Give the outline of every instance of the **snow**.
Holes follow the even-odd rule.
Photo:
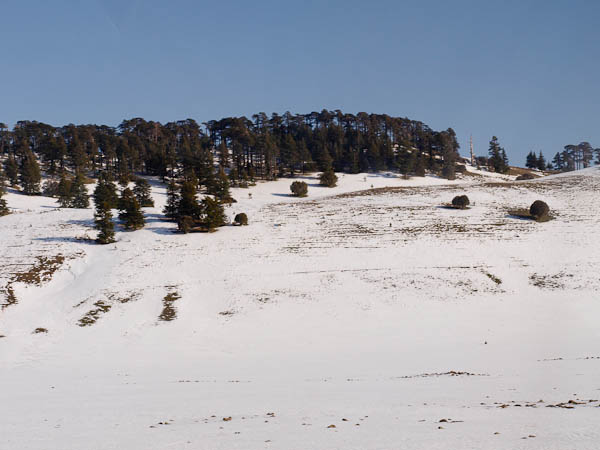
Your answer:
[[[433,177],[404,180],[391,174],[340,175],[337,188],[319,187],[315,177],[306,177],[310,195],[303,199],[289,197],[289,178],[232,191],[238,202],[227,208],[228,217],[247,212],[249,227],[225,226],[215,233],[175,234],[175,224],[161,220],[166,187],[151,179],[156,208],[145,208],[147,227],[135,232],[117,231],[117,242],[103,247],[77,237],[96,236],[91,227],[93,210],[58,209],[54,199],[10,193],[5,197],[14,214],[0,218],[0,287],[10,285],[18,302],[0,310],[0,449],[154,449],[177,448],[236,449],[382,449],[387,448],[426,449],[596,449],[600,433],[597,420],[600,392],[599,268],[600,171],[596,168],[532,181],[504,183],[486,172],[451,182]],[[14,274],[29,270],[40,256],[48,258],[63,254],[65,262],[38,285],[10,281]],[[539,198],[547,202],[557,218],[543,224],[508,217],[507,209],[526,207]],[[177,292],[175,320],[160,321],[166,295]],[[465,192],[472,206],[463,212],[438,207]],[[92,326],[77,326],[90,311],[99,311]],[[48,333],[32,333],[42,326]]]

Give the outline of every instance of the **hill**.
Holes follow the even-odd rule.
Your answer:
[[[117,243],[101,247],[84,238],[91,236],[92,209],[58,209],[54,199],[7,193],[7,201],[17,211],[0,219],[0,240],[4,249],[0,271],[4,304],[0,313],[0,376],[3,432],[0,438],[6,448],[32,449],[107,448],[147,449],[182,448],[498,448],[595,449],[600,433],[596,427],[600,370],[598,312],[600,245],[596,236],[600,219],[600,171],[596,168],[520,182],[480,174],[450,182],[436,177],[404,179],[388,174],[340,174],[337,188],[320,187],[315,176],[307,176],[309,195],[305,200],[288,197],[290,178],[231,190],[238,202],[226,210],[230,220],[238,212],[248,213],[249,227],[223,227],[216,233],[174,234],[175,225],[162,219],[166,187],[150,177],[155,208],[145,208],[147,227],[135,232],[117,231]],[[508,209],[528,206],[537,198],[549,203],[555,218],[544,224],[508,216]],[[439,207],[461,193],[470,196],[470,210],[453,210]]]

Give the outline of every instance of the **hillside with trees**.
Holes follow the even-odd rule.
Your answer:
[[[65,173],[95,175],[103,171],[122,184],[133,179],[135,173],[193,181],[209,190],[219,190],[225,173],[232,184],[243,183],[256,179],[271,180],[278,177],[318,170],[354,173],[382,170],[399,170],[403,173],[421,175],[426,170],[442,174],[448,178],[453,179],[459,146],[454,130],[435,131],[421,122],[386,115],[361,113],[353,114],[325,110],[306,114],[254,114],[251,119],[244,117],[231,117],[199,124],[191,119],[163,124],[138,118],[123,121],[117,128],[104,125],[68,125],[57,127],[34,121],[19,121],[12,130],[0,123],[0,151],[5,177],[12,186],[20,185],[24,193],[31,195],[41,193],[41,170],[50,176],[59,177]]]

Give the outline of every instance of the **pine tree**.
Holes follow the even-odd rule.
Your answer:
[[[39,165],[35,156],[31,150],[27,149],[22,160],[20,168],[20,181],[24,193],[28,195],[38,195],[40,191],[41,174]]]
[[[94,202],[97,208],[101,203],[107,203],[109,208],[112,209],[117,208],[119,200],[117,193],[117,189],[114,183],[109,176],[105,173],[101,173],[98,179],[98,181],[95,189],[93,195]]]
[[[16,186],[19,181],[19,168],[17,163],[13,155],[11,154],[6,161],[4,167],[6,176],[11,186]]]
[[[8,214],[10,214],[10,210],[8,208],[6,201],[3,197],[5,193],[4,189],[0,186],[0,216],[4,216]]]
[[[177,212],[176,217],[178,220],[184,217],[188,217],[196,221],[200,215],[200,207],[196,195],[196,186],[190,182],[184,182],[181,187],[179,200],[177,204]]]
[[[201,207],[202,213],[202,224],[206,227],[208,231],[214,231],[215,228],[225,225],[225,214],[223,206],[217,201],[209,197],[205,197],[202,201]]]
[[[532,151],[531,151],[527,154],[526,161],[526,167],[532,169],[537,168],[538,166],[538,162],[536,154]]]
[[[414,170],[415,176],[420,177],[425,177],[426,170],[426,166],[424,158],[422,154],[419,154],[419,155],[416,159],[415,169]]]
[[[96,210],[94,215],[95,227],[99,232],[97,239],[97,242],[101,244],[107,244],[115,242],[114,235],[114,224],[112,221],[111,205],[106,201],[96,204]]]
[[[71,208],[80,208],[84,209],[89,207],[89,196],[83,175],[77,174],[74,180],[71,184],[70,189],[70,195],[72,199],[71,204]]]
[[[564,164],[563,159],[560,152],[557,152],[554,157],[552,161],[553,169],[556,170],[562,171],[564,167]]]
[[[229,180],[223,169],[220,169],[216,176],[213,179],[207,190],[210,195],[214,195],[216,199],[223,203],[230,203],[232,200],[230,192],[229,184]]]
[[[132,190],[128,188],[125,188],[122,193],[119,205],[119,219],[123,221],[124,228],[130,230],[135,230],[143,228],[145,224],[144,218],[138,202]]]
[[[137,177],[135,181],[135,185],[133,189],[133,192],[137,200],[141,207],[154,207],[154,202],[151,195],[151,187],[149,183],[146,179]]]
[[[68,208],[72,207],[73,195],[71,187],[71,181],[66,178],[64,174],[63,174],[60,179],[57,190],[58,202],[62,208]]]
[[[488,164],[493,168],[495,172],[500,173],[506,173],[508,170],[508,159],[505,150],[499,145],[497,136],[493,136],[490,142]]]
[[[171,219],[175,219],[177,218],[179,199],[179,190],[177,185],[174,180],[171,180],[167,187],[167,199],[163,212],[167,218]]]
[[[541,152],[540,150],[539,155],[537,158],[537,168],[542,171],[546,169],[546,161],[544,156],[543,155],[542,150]]]

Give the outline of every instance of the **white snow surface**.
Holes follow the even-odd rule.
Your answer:
[[[0,350],[0,449],[581,449],[597,449],[600,441],[600,172],[598,168],[526,182],[507,182],[481,175],[451,182],[432,177],[404,180],[391,174],[340,175],[337,188],[319,187],[315,176],[306,178],[310,195],[304,199],[288,197],[290,178],[231,191],[237,202],[226,210],[230,218],[239,211],[248,213],[249,227],[224,226],[214,233],[176,234],[174,224],[162,218],[166,187],[151,178],[156,208],[145,208],[146,228],[133,232],[117,231],[117,243],[103,246],[79,238],[94,237],[92,209],[60,209],[52,198],[23,196],[12,191],[5,197],[14,214],[0,218]],[[507,215],[510,208],[527,208],[536,198],[548,202],[556,219],[540,224]],[[60,256],[55,271],[29,283],[25,274]],[[468,194],[472,208],[463,211],[440,208],[458,194]]]

